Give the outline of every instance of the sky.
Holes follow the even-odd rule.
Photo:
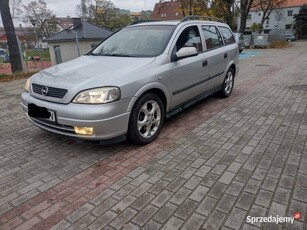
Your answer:
[[[76,16],[75,13],[75,9],[77,4],[80,4],[81,0],[43,0],[47,3],[47,7],[51,10],[59,17],[65,17],[69,16],[73,17]],[[159,2],[159,0],[111,0],[116,7],[122,9],[130,10],[132,12],[138,12],[144,10],[153,10],[155,3]],[[26,4],[34,0],[22,0],[22,4]],[[2,26],[2,21],[0,16],[0,26]]]

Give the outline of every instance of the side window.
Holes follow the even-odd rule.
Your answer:
[[[198,26],[193,26],[186,28],[180,35],[176,43],[176,48],[178,52],[182,47],[195,47],[199,53],[200,52],[203,51],[200,35],[199,31],[197,27]]]
[[[226,27],[219,27],[220,30],[222,34],[225,44],[226,45],[230,44],[235,43],[235,40],[231,31]]]
[[[203,27],[202,25],[202,30],[203,34],[206,44],[207,50],[213,49],[219,47],[223,45],[221,37],[216,27],[214,26],[204,25]]]

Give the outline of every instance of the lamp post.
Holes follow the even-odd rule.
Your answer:
[[[75,33],[76,44],[77,46],[78,55],[80,58],[81,54],[80,56],[80,50],[78,36],[77,32],[73,30],[75,28],[70,29],[70,32],[71,30],[74,34]]]
[[[33,26],[35,31],[35,49],[38,49],[39,53],[39,59],[41,63],[41,68],[43,69],[42,57],[41,52],[39,48],[39,45],[37,32],[36,28],[37,20],[33,19],[31,19],[30,22]]]

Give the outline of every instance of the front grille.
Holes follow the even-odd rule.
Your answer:
[[[50,97],[61,98],[63,98],[65,96],[68,91],[69,90],[58,88],[52,87],[35,84],[32,84],[32,88],[34,93]],[[45,87],[48,89],[44,91],[48,93],[43,94],[42,92]]]

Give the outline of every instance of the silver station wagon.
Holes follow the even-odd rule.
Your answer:
[[[21,99],[22,108],[28,115],[30,121],[40,128],[54,133],[86,140],[99,141],[104,144],[123,141],[127,138],[131,142],[138,145],[150,143],[159,135],[165,119],[210,95],[217,92],[223,97],[228,97],[233,90],[235,76],[238,72],[239,50],[231,30],[228,25],[218,20],[194,16],[189,16],[180,21],[161,21],[137,23],[124,28],[107,39],[87,54],[68,62],[41,71],[27,80]]]

